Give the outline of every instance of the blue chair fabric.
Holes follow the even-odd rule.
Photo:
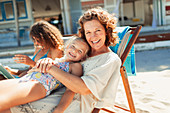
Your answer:
[[[136,76],[136,69],[135,54],[135,50],[134,45],[133,45],[128,55],[124,64],[122,65],[126,67],[127,75],[130,76]],[[118,32],[119,42],[119,43],[114,46],[110,46],[110,48],[113,52],[117,53],[117,51],[121,42],[123,38],[130,28],[129,26],[124,26],[126,27],[116,27],[116,29],[114,29]],[[131,34],[128,39],[128,43],[127,41],[126,46],[129,42],[133,34]]]

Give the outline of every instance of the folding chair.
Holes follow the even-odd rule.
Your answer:
[[[135,27],[130,27],[123,38],[118,48],[117,53],[119,56],[122,62],[122,64],[120,70],[121,75],[123,83],[125,89],[126,95],[130,110],[127,109],[119,106],[115,105],[114,106],[128,112],[135,113],[136,113],[135,107],[133,102],[132,95],[130,90],[129,81],[128,83],[128,78],[125,66],[123,66],[128,55],[138,36],[142,27],[143,26],[139,26]],[[93,112],[91,113],[99,113],[100,109],[101,110],[111,113],[115,113],[115,112],[105,108],[97,109],[99,108],[94,108]],[[129,32],[132,36],[130,40],[128,42],[128,39],[130,35],[128,34]]]

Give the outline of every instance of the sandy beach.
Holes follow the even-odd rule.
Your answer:
[[[137,113],[170,113],[170,92],[169,88],[170,84],[170,70],[163,70],[165,71],[156,72],[158,71],[150,72],[141,72],[137,73],[137,76],[130,76],[129,78],[129,82],[131,89],[132,95],[136,110]],[[128,108],[128,104],[125,93],[123,83],[122,85],[122,81],[120,81],[120,82],[116,99],[116,105],[119,105],[123,107]],[[123,111],[118,109],[115,110],[119,112],[117,113],[123,113]]]
[[[170,88],[169,90],[170,82],[170,56],[169,58],[170,53],[170,49],[162,49],[158,50],[146,51],[140,52],[136,52],[136,57],[137,75],[135,76],[129,76],[128,78],[132,94],[133,99],[137,113],[170,113]],[[129,109],[128,103],[126,97],[124,87],[121,79],[120,81],[116,99],[116,104]],[[119,113],[127,113],[122,110],[118,109],[115,110]]]

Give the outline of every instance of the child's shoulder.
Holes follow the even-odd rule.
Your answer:
[[[82,76],[83,71],[82,66],[80,63],[70,63],[70,67],[69,65],[70,69],[70,72],[75,75],[78,76]]]
[[[78,62],[76,63],[70,63],[70,66],[75,68],[82,67],[82,65]]]
[[[82,70],[82,65],[79,63],[70,63],[69,66],[70,69],[73,70]]]

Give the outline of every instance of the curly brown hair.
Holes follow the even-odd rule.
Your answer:
[[[85,34],[84,28],[83,26],[85,22],[90,21],[95,19],[99,21],[104,27],[106,32],[106,38],[105,45],[108,46],[113,46],[118,42],[117,39],[118,39],[117,32],[115,31],[117,20],[117,19],[114,14],[110,14],[106,11],[99,7],[97,8],[93,8],[86,11],[79,19],[79,23],[80,27],[78,35],[83,38],[86,39]]]
[[[42,20],[40,21],[39,21],[33,24],[30,29],[30,37],[33,41],[34,40],[33,37],[34,37],[40,40],[41,43],[44,43],[46,48],[56,48],[63,51],[64,47],[64,43],[62,39],[62,36],[59,30],[54,26],[46,21]]]

